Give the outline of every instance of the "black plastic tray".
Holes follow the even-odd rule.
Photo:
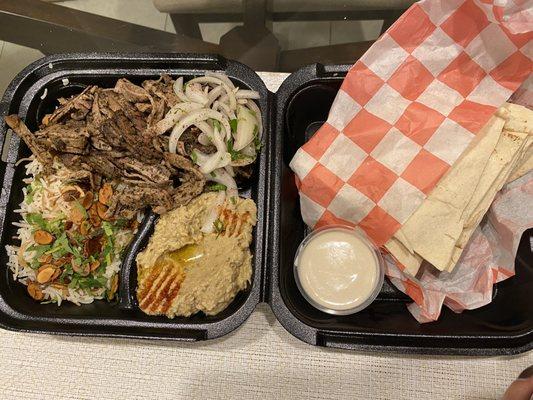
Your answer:
[[[118,303],[97,302],[79,307],[72,305],[38,305],[26,295],[24,287],[14,281],[6,266],[5,245],[11,243],[15,230],[10,224],[19,217],[13,212],[22,199],[23,166],[14,166],[15,161],[29,154],[28,148],[15,137],[10,139],[7,162],[0,163],[2,190],[0,209],[0,326],[11,330],[77,335],[109,336],[198,341],[223,336],[241,325],[259,302],[268,302],[278,319],[291,334],[308,343],[322,346],[371,350],[376,349],[400,352],[483,355],[519,353],[533,348],[533,257],[529,244],[531,230],[524,235],[517,259],[517,276],[499,284],[493,303],[480,309],[459,314],[446,310],[438,322],[421,326],[411,317],[405,306],[409,299],[386,282],[381,294],[371,307],[356,315],[341,317],[324,314],[308,305],[297,291],[292,273],[292,262],[296,248],[307,231],[300,217],[298,195],[288,164],[297,148],[309,138],[325,119],[348,66],[310,66],[290,75],[275,95],[269,92],[257,74],[241,64],[215,56],[182,54],[136,54],[92,53],[48,56],[30,65],[17,76],[8,88],[0,105],[0,139],[3,144],[7,133],[2,116],[12,113],[22,115],[30,129],[35,129],[40,119],[55,106],[57,98],[79,92],[87,83],[111,87],[118,77],[126,77],[136,82],[165,73],[192,77],[208,70],[224,71],[240,86],[260,91],[265,135],[263,148],[252,185],[240,194],[254,198],[258,206],[258,224],[253,235],[254,273],[250,288],[239,295],[225,311],[214,317],[199,315],[171,320],[144,315],[138,308],[135,297],[136,273],[134,258],[137,251],[144,246],[155,221],[155,215],[148,214],[123,262]],[[45,88],[49,89],[44,99],[39,98]],[[69,85],[63,86],[62,78],[69,78]]]
[[[493,301],[488,305],[478,309],[457,314],[444,307],[440,318],[436,323],[418,324],[405,307],[411,300],[391,285],[387,279],[379,296],[368,308],[356,314],[348,316],[335,316],[324,313],[314,308],[307,303],[297,289],[293,274],[293,260],[297,247],[308,231],[300,216],[300,205],[293,174],[288,166],[296,150],[310,138],[326,119],[330,108],[349,66],[333,66],[311,65],[292,74],[284,81],[276,95],[277,118],[274,124],[275,140],[273,147],[276,174],[270,184],[270,234],[272,242],[267,258],[277,261],[270,266],[269,302],[277,318],[286,329],[301,340],[316,345],[349,349],[375,349],[409,353],[480,355],[510,354],[523,352],[533,348],[533,257],[530,241],[533,237],[533,229],[526,231],[522,238],[516,261],[516,276],[497,284]]]
[[[254,256],[252,281],[248,290],[240,293],[227,309],[215,316],[196,315],[189,318],[177,318],[170,320],[165,317],[154,317],[144,314],[138,307],[135,295],[136,279],[135,254],[145,245],[156,218],[152,213],[148,214],[124,259],[120,276],[119,301],[114,305],[101,300],[80,307],[66,302],[59,308],[55,304],[37,305],[25,292],[24,286],[13,281],[12,275],[6,267],[7,257],[3,247],[11,242],[16,230],[11,224],[20,217],[13,211],[22,200],[24,165],[14,166],[15,161],[30,154],[25,144],[16,137],[11,137],[7,163],[3,163],[2,201],[0,213],[0,264],[2,268],[0,279],[0,325],[10,329],[39,332],[186,340],[194,341],[214,338],[227,334],[242,324],[262,298],[263,267],[266,190],[265,172],[267,165],[267,155],[264,151],[258,160],[251,186],[240,194],[253,198],[258,207],[258,222],[255,228],[252,249]],[[125,77],[137,83],[150,78],[157,78],[164,73],[174,76],[193,77],[202,74],[207,70],[224,72],[240,87],[257,90],[260,94],[259,106],[262,112],[265,132],[269,131],[269,108],[271,95],[260,78],[250,69],[244,65],[215,56],[199,55],[180,55],[91,53],[59,55],[44,58],[30,65],[19,74],[9,86],[0,105],[1,116],[18,112],[31,130],[36,129],[42,117],[57,105],[57,98],[80,92],[86,85],[97,84],[103,87],[112,87],[118,78]],[[0,128],[3,143],[6,128],[1,117]],[[46,87],[47,93],[45,99],[40,98]],[[65,77],[70,81],[66,86],[62,81]]]

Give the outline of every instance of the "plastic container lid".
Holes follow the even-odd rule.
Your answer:
[[[384,277],[384,262],[378,249],[362,231],[343,225],[331,225],[316,230],[303,239],[296,253],[294,261],[294,274],[297,286],[304,297],[312,306],[324,312],[339,315],[346,315],[355,313],[367,307],[376,297],[382,288]]]

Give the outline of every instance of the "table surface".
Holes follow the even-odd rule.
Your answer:
[[[409,399],[474,399],[478,400],[499,399],[506,387],[527,367],[533,363],[533,352],[511,357],[492,357],[488,358],[402,355],[379,353],[365,353],[315,347],[302,343],[284,330],[266,304],[260,304],[245,324],[236,331],[220,339],[199,343],[160,342],[120,339],[84,338],[16,333],[0,330],[0,399],[134,399],[141,398],[164,399],[230,399],[234,398],[255,399]],[[287,75],[278,73],[259,73],[271,91],[275,91]]]

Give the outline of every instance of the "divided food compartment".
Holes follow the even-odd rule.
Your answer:
[[[493,303],[480,309],[457,315],[446,309],[437,323],[419,325],[405,309],[410,299],[386,282],[377,300],[365,310],[352,316],[336,316],[323,313],[311,307],[299,293],[292,274],[294,253],[308,230],[301,219],[298,196],[293,175],[287,166],[298,147],[314,133],[325,119],[349,66],[309,66],[289,76],[275,95],[269,92],[257,74],[241,64],[214,56],[173,54],[129,54],[95,53],[50,56],[32,64],[19,74],[8,88],[0,105],[0,116],[18,112],[33,131],[42,117],[56,105],[56,98],[78,93],[87,83],[110,87],[120,77],[126,77],[135,83],[167,73],[173,76],[194,77],[208,70],[225,71],[238,86],[259,91],[264,128],[263,148],[250,186],[241,191],[241,195],[251,196],[258,205],[258,220],[252,245],[254,275],[249,289],[239,294],[227,309],[213,317],[198,314],[188,318],[170,319],[145,315],[138,308],[135,297],[136,279],[135,255],[147,244],[156,216],[148,213],[123,262],[118,303],[99,301],[79,307],[65,302],[59,309],[56,305],[37,305],[25,292],[24,286],[15,282],[6,267],[5,245],[11,243],[15,230],[10,224],[19,217],[13,213],[22,199],[23,166],[14,167],[14,162],[30,152],[17,138],[11,138],[7,162],[0,163],[0,172],[3,178],[0,216],[0,327],[22,331],[198,341],[223,336],[241,325],[259,302],[268,302],[282,325],[293,335],[310,344],[331,347],[402,352],[478,355],[507,354],[523,352],[533,347],[533,257],[529,243],[532,229],[524,234],[517,258],[517,276],[499,284]],[[1,117],[0,132],[3,144],[6,130]],[[69,78],[69,84],[63,85],[62,78]],[[44,88],[48,88],[46,97],[41,99]]]
[[[25,172],[23,164],[15,166],[14,162],[31,154],[28,149],[14,134],[10,141],[7,163],[1,162],[3,175],[2,202],[0,213],[1,238],[0,264],[2,268],[0,278],[0,325],[15,330],[91,335],[120,336],[148,338],[165,338],[185,340],[203,340],[221,336],[235,329],[245,321],[262,297],[263,251],[265,223],[266,182],[265,175],[267,156],[265,151],[259,156],[250,184],[240,190],[241,196],[254,198],[258,209],[258,222],[254,230],[254,240],[251,246],[254,257],[252,282],[247,290],[238,294],[234,301],[222,312],[215,316],[195,315],[189,318],[175,318],[171,320],[162,316],[149,316],[139,310],[135,294],[137,282],[135,256],[146,245],[157,217],[153,213],[148,212],[122,262],[119,287],[118,302],[97,301],[80,307],[66,301],[59,307],[54,304],[40,305],[28,296],[23,285],[14,281],[11,273],[7,267],[6,244],[13,244],[16,230],[12,223],[21,217],[12,211],[16,209],[23,198],[22,191]],[[247,66],[218,57],[201,55],[109,54],[98,53],[59,55],[44,58],[30,65],[17,76],[8,88],[1,103],[1,113],[0,132],[4,143],[6,130],[2,116],[17,112],[32,131],[36,130],[44,115],[51,112],[57,104],[57,99],[79,93],[86,85],[98,85],[102,87],[113,87],[118,78],[124,77],[138,84],[147,79],[156,79],[164,73],[174,76],[184,76],[186,80],[203,74],[207,71],[223,71],[240,87],[258,91],[261,97],[258,103],[263,115],[264,128],[268,131],[270,94],[259,77]]]

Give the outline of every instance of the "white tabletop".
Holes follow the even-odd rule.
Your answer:
[[[318,348],[300,342],[283,329],[267,306],[262,303],[240,329],[221,339],[199,343],[156,342],[131,340],[70,337],[16,333],[0,330],[0,399],[136,399],[140,398],[159,399],[304,399],[420,399],[443,400],[464,399],[481,400],[498,399],[509,384],[524,369],[533,363],[533,352],[511,357],[474,358],[458,357],[394,355],[377,353],[365,353]],[[261,73],[269,89],[275,91],[287,74]]]

